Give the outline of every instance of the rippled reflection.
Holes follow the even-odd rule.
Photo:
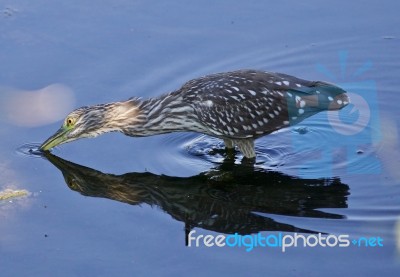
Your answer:
[[[232,233],[247,234],[263,231],[280,231],[313,233],[319,230],[307,230],[260,215],[270,214],[300,217],[306,217],[340,219],[343,215],[317,210],[324,208],[346,208],[349,191],[349,187],[336,178],[332,179],[298,179],[281,173],[269,171],[260,171],[249,165],[239,165],[228,161],[209,171],[187,178],[134,172],[121,175],[108,174],[64,160],[49,153],[44,153],[46,158],[61,171],[69,188],[86,196],[107,198],[133,205],[145,203],[158,206],[177,220],[185,223],[187,233],[191,228],[198,227],[204,229],[228,234]]]

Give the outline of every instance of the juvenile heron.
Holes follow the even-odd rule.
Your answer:
[[[139,98],[134,98],[124,101],[79,108],[70,113],[59,130],[42,144],[40,149],[46,151],[58,145],[81,138],[94,137],[103,133],[117,131],[129,136],[149,136],[159,134],[182,131],[189,131],[201,133],[223,139],[226,148],[232,148],[236,145],[246,158],[255,158],[254,140],[260,137],[297,123],[312,115],[325,110],[339,110],[349,103],[346,91],[332,84],[320,81],[307,81],[286,74],[266,72],[254,70],[240,70],[231,72],[212,74],[189,81],[176,91],[154,98],[143,100]]]

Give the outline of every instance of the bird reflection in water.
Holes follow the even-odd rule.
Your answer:
[[[134,172],[121,175],[108,174],[64,160],[46,151],[43,156],[61,171],[69,188],[86,196],[106,198],[132,205],[145,204],[159,207],[173,218],[185,224],[186,238],[191,229],[196,227],[226,234],[253,234],[262,231],[271,231],[317,233],[318,231],[304,229],[269,218],[267,214],[301,217],[340,219],[342,215],[318,210],[328,208],[346,208],[350,188],[337,178],[331,179],[301,179],[282,174],[278,172],[262,171],[249,166],[230,163],[223,163],[218,168],[190,177],[173,177],[153,174],[148,172],[142,173]]]

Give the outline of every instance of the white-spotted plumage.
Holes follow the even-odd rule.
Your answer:
[[[231,148],[236,145],[246,158],[255,158],[254,140],[282,128],[295,124],[316,113],[325,110],[337,110],[346,106],[349,102],[344,90],[334,85],[325,82],[304,80],[285,74],[251,70],[240,70],[236,71],[214,74],[194,79],[186,83],[178,90],[158,97],[145,100],[134,98],[127,101],[81,108],[68,115],[76,118],[78,124],[67,139],[68,142],[81,137],[95,136],[108,131],[119,131],[130,136],[144,136],[181,131],[191,131],[203,133],[223,139],[227,147]]]
[[[205,126],[209,135],[215,135],[216,130],[222,134],[221,138],[225,139],[246,140],[253,139],[270,133],[293,123],[297,123],[322,110],[330,109],[329,105],[325,102],[329,101],[338,95],[341,95],[336,104],[344,103],[347,99],[342,89],[328,83],[308,81],[284,74],[249,70],[237,71],[210,75],[189,81],[176,93],[182,94],[185,102],[192,107],[199,121]],[[323,95],[320,106],[307,107],[307,100],[302,97],[316,94],[316,90]],[[213,101],[213,106],[200,105],[205,101]],[[214,89],[210,90],[208,83],[214,83]],[[216,81],[219,85],[215,85]],[[342,107],[334,107],[337,109]]]

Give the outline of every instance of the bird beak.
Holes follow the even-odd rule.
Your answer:
[[[61,144],[65,142],[67,142],[68,138],[66,136],[70,130],[64,127],[61,127],[54,135],[49,138],[40,146],[40,150],[45,151],[47,151],[56,146]]]

